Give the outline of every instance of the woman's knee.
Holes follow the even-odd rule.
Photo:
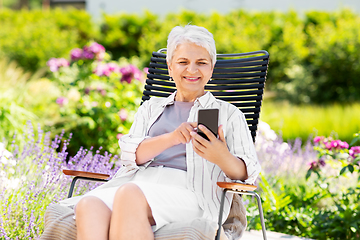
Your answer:
[[[91,210],[97,211],[99,208],[105,210],[109,208],[98,198],[93,196],[85,196],[87,197],[83,197],[76,205],[76,207],[75,209],[76,215],[81,214],[87,213],[91,213]],[[109,210],[110,212],[110,209]]]
[[[117,190],[117,191],[115,195],[115,199],[120,200],[139,200],[139,198],[144,198],[145,200],[145,197],[142,192],[142,191],[136,184],[132,183],[127,183],[123,185]]]

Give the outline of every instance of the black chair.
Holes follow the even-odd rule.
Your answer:
[[[217,98],[229,102],[239,108],[245,115],[254,142],[255,140],[266,77],[269,61],[269,54],[265,51],[254,51],[254,52],[231,54],[218,54],[217,59],[212,78],[205,87],[206,90],[211,92]],[[145,87],[143,94],[142,101],[148,100],[152,97],[167,97],[176,90],[174,81],[169,81],[168,71],[166,61],[166,49],[161,49],[157,52],[153,52],[150,63]],[[218,186],[224,189],[222,195],[219,219],[219,227],[216,239],[220,239],[220,235],[224,202],[226,192],[255,196],[257,200],[260,218],[262,227],[263,237],[266,240],[266,232],[260,196],[254,191],[257,187],[253,185],[224,182],[217,182]],[[76,180],[81,179],[93,181],[107,181],[108,175],[67,170],[63,170],[65,174],[75,176],[71,185],[68,197],[71,197]]]

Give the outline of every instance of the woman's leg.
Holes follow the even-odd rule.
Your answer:
[[[96,197],[92,196],[83,197],[76,206],[76,216],[77,236],[77,240],[105,240],[109,239],[109,231],[111,215],[111,210],[107,207],[103,201]]]
[[[154,239],[154,235],[150,225],[155,225],[155,222],[152,216],[151,210],[145,197],[141,189],[135,184],[131,183],[127,183],[118,189],[115,195],[111,220],[110,227],[110,240],[121,239],[131,240],[134,239],[138,240],[139,239],[145,240],[150,239]]]

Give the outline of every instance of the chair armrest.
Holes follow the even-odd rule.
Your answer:
[[[217,185],[222,188],[234,190],[241,191],[253,191],[257,189],[257,186],[248,184],[244,184],[232,182],[217,182]]]
[[[64,169],[63,172],[66,175],[80,177],[90,178],[97,179],[106,179],[110,177],[110,175],[97,173],[88,172],[82,171],[72,170],[68,170]]]

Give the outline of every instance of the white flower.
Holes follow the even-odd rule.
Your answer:
[[[14,189],[18,188],[21,182],[22,181],[18,178],[13,178],[11,179],[5,179],[5,188],[8,189]]]
[[[275,141],[277,138],[277,136],[274,130],[271,129],[270,125],[265,122],[261,121],[259,121],[258,128],[259,133],[263,135],[267,141],[268,140]]]
[[[13,157],[13,154],[7,150],[6,151],[5,146],[4,144],[0,142],[0,163],[3,163],[4,165],[8,164],[9,161],[8,160]]]

